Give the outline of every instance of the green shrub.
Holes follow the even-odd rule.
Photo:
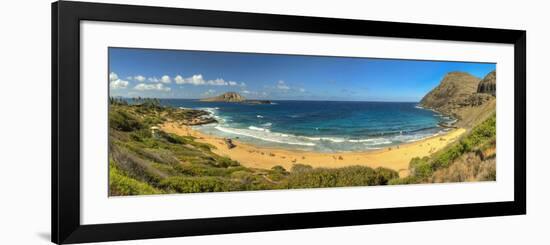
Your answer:
[[[139,130],[135,130],[130,133],[130,137],[134,140],[140,142],[144,142],[146,138],[147,139],[152,137],[151,132],[149,129],[137,129]]]
[[[127,176],[122,172],[116,168],[114,164],[110,164],[109,169],[109,193],[111,196],[128,195],[137,195],[160,194],[164,192],[146,183],[132,178]]]
[[[215,166],[221,167],[223,168],[240,166],[240,164],[238,162],[231,159],[227,157],[216,157],[215,160],[216,158]]]
[[[388,181],[388,185],[395,185],[408,184],[412,184],[419,183],[420,181],[417,177],[413,176],[406,176],[408,177],[399,178],[395,178]]]
[[[186,177],[178,176],[176,177],[169,177],[161,181],[160,184],[163,188],[171,189],[179,193],[186,193],[209,192],[219,192],[239,190],[239,183],[230,180],[214,177]]]
[[[270,169],[273,171],[280,173],[284,173],[284,174],[288,173],[285,168],[279,165],[275,165],[277,166],[274,166]]]
[[[291,168],[291,172],[305,172],[310,171],[314,168],[312,166],[303,164],[294,164]]]
[[[458,142],[434,154],[430,157],[418,158],[418,157],[411,159],[409,166],[411,176],[403,180],[395,180],[391,181],[391,184],[415,182],[425,181],[431,177],[436,170],[447,168],[461,156],[470,152],[478,152],[486,149],[490,147],[494,147],[496,143],[496,114],[493,115],[475,127],[465,136]]]
[[[187,144],[188,140],[180,136],[174,134],[163,132],[165,131],[159,131],[157,134],[162,138],[169,142],[169,143],[176,144]]]
[[[375,169],[375,183],[378,185],[387,185],[390,180],[397,178],[399,178],[399,176],[397,172],[393,170],[385,168],[379,167]]]
[[[496,115],[493,115],[488,119],[483,122],[479,125],[474,128],[469,135],[462,140],[461,143],[466,151],[472,151],[484,146],[485,145],[492,142],[496,137]]]
[[[231,178],[243,180],[246,179],[250,180],[254,179],[254,177],[253,173],[247,170],[237,170],[239,171],[235,171],[230,174]]]
[[[273,181],[280,181],[284,180],[289,173],[290,172],[287,172],[285,168],[279,165],[277,165],[273,167],[268,172],[267,177]]]
[[[292,171],[288,177],[286,188],[304,188],[327,187],[361,186],[378,185],[383,185],[387,184],[389,180],[398,176],[397,172],[389,169],[381,169],[374,170],[371,168],[363,166],[351,166],[347,167],[337,168],[332,169],[324,168],[319,168],[309,169],[305,171],[301,169],[297,171]]]
[[[431,163],[433,170],[447,167],[457,158],[466,152],[464,146],[463,148],[463,144],[458,144],[454,145],[448,149],[435,155]]]
[[[419,158],[420,157],[416,157],[412,159],[409,165],[409,169],[411,173],[411,175],[421,178],[425,178],[432,175],[433,171],[434,171],[431,163],[429,161],[431,160],[427,157]]]
[[[128,132],[136,130],[143,128],[143,125],[132,115],[124,111],[120,110],[115,110],[111,109],[109,113],[109,126],[114,129],[122,131]]]
[[[154,116],[148,115],[150,116],[146,116],[143,120],[143,123],[149,127],[156,125],[162,124],[165,120],[164,119],[159,117],[155,115]]]

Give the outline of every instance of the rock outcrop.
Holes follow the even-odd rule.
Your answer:
[[[445,114],[451,115],[455,109],[465,106],[468,102],[465,100],[476,92],[480,79],[464,72],[450,72],[445,76],[437,87],[432,90],[419,102],[422,107],[433,109]]]
[[[420,102],[420,106],[437,111],[443,114],[451,116],[459,120],[455,126],[470,128],[482,121],[492,114],[495,110],[496,106],[496,101],[493,92],[496,91],[496,73],[493,71],[481,80],[465,72],[450,72],[443,78],[439,85],[427,94]],[[481,86],[481,82],[487,85]]]
[[[483,93],[493,95],[491,96],[496,96],[496,71],[494,71],[486,75],[480,82],[478,86],[477,92],[479,93]]]
[[[199,101],[208,102],[226,102],[241,103],[254,105],[265,104],[272,104],[272,102],[268,100],[249,100],[239,94],[235,92],[228,92],[221,95],[214,97],[202,99]]]
[[[244,97],[239,94],[235,92],[228,92],[221,95],[214,97],[209,98],[201,99],[201,101],[210,102],[242,102],[246,100],[245,97]]]

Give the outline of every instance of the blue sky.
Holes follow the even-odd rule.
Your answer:
[[[262,54],[170,50],[109,48],[109,87],[111,96],[133,97],[182,98],[191,99],[209,97],[230,91],[237,92],[249,99],[294,100],[415,101],[419,101],[422,97],[439,83],[446,73],[454,71],[464,71],[481,78],[496,68],[496,64],[457,62],[334,57],[320,56],[279,55]]]

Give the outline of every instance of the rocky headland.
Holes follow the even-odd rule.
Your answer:
[[[425,108],[434,110],[445,115],[451,116],[457,119],[455,126],[459,127],[470,128],[478,124],[486,119],[494,113],[496,109],[496,71],[488,73],[482,80],[468,73],[462,72],[450,72],[442,79],[439,85],[424,96],[419,105]]]

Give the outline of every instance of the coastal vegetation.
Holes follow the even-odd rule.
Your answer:
[[[446,148],[427,157],[419,158],[417,157],[412,159],[409,166],[409,177],[392,179],[389,184],[403,184],[422,183],[445,182],[482,181],[496,180],[496,164],[495,160],[496,154],[496,115],[494,114],[483,122],[472,129],[469,133],[456,143],[450,145]]]

